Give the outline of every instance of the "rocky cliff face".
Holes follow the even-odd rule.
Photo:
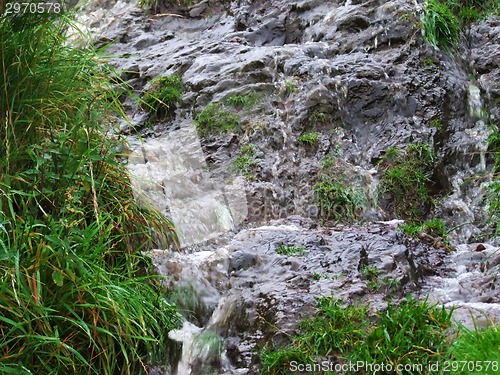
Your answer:
[[[83,17],[98,45],[107,45],[106,52],[126,83],[140,95],[151,87],[154,77],[176,75],[183,79],[182,95],[165,118],[155,120],[130,96],[123,101],[132,122],[122,125],[122,132],[131,135],[131,145],[138,144],[133,135],[140,131],[145,141],[133,154],[132,171],[155,183],[143,184],[157,206],[168,213],[174,201],[183,200],[188,191],[207,196],[207,185],[232,186],[233,195],[195,201],[188,221],[178,224],[185,230],[198,233],[185,242],[190,245],[215,236],[205,236],[204,228],[212,234],[267,223],[274,218],[284,225],[293,217],[295,229],[257,229],[240,233],[230,244],[219,268],[227,287],[221,286],[219,277],[206,277],[201,285],[212,290],[215,299],[205,298],[204,316],[197,323],[206,325],[212,311],[226,311],[225,318],[243,323],[224,326],[224,336],[233,338],[233,363],[248,369],[256,363],[249,347],[272,334],[252,316],[240,316],[242,311],[260,312],[268,303],[275,304],[273,324],[292,330],[294,321],[310,311],[314,296],[332,292],[351,298],[371,293],[360,275],[358,265],[362,258],[402,285],[400,292],[429,293],[443,303],[463,303],[462,313],[470,307],[500,315],[498,293],[494,293],[498,268],[498,250],[492,246],[478,247],[471,243],[491,240],[484,197],[493,160],[487,154],[488,120],[498,126],[500,86],[500,19],[493,18],[466,29],[459,52],[451,54],[425,43],[419,24],[423,4],[414,0],[329,1],[241,0],[227,1],[205,0],[191,6],[160,4],[155,12],[147,12],[130,2],[92,2]],[[437,203],[422,208],[423,215],[442,218],[450,229],[451,241],[461,250],[453,255],[435,247],[436,241],[411,240],[390,228],[369,222],[395,219],[390,197],[380,190],[384,157],[393,145],[404,150],[411,144],[428,144],[436,156],[429,177],[429,192]],[[361,210],[348,219],[366,223],[365,230],[339,227],[327,235],[316,224],[330,224],[315,204],[313,187],[326,173],[360,194]],[[212,123],[230,113],[237,115],[237,126],[227,133],[211,132],[170,139],[175,134],[186,134],[210,103],[220,112],[212,111]],[[274,260],[276,267],[267,267],[269,253],[277,244],[292,241],[308,247],[312,257],[290,262]],[[311,274],[336,274],[349,269],[346,280],[311,281]],[[158,259],[159,267],[172,273],[172,259]],[[178,155],[183,152],[194,159],[188,163],[163,154]],[[192,222],[212,209],[212,213],[196,226]],[[244,184],[234,185],[237,173],[245,176]],[[230,304],[216,309],[220,296]],[[233,217],[224,223],[224,212]],[[202,248],[216,250],[214,244]],[[179,183],[179,189],[168,188]]]
[[[213,178],[225,177],[240,148],[246,144],[256,145],[255,163],[248,189],[249,201],[267,202],[265,211],[249,212],[249,222],[295,214],[311,216],[312,186],[318,179],[320,161],[330,154],[342,161],[340,169],[347,171],[350,181],[373,191],[380,174],[377,163],[389,147],[418,143],[430,144],[438,156],[433,173],[434,193],[445,198],[436,210],[450,227],[465,224],[451,233],[457,240],[466,241],[479,234],[485,223],[480,182],[463,183],[474,175],[486,173],[489,166],[486,141],[488,133],[482,111],[487,111],[497,119],[499,57],[498,18],[470,28],[459,56],[441,51],[423,41],[419,23],[422,10],[418,1],[393,1],[203,1],[191,7],[161,5],[157,14],[148,14],[129,3],[105,3],[92,9],[86,20],[99,44],[111,43],[105,52],[116,57],[111,60],[128,84],[140,92],[155,76],[179,74],[184,82],[183,95],[178,103],[175,117],[143,130],[144,136],[160,135],[193,121],[206,105],[239,95],[257,93],[258,99],[252,107],[239,111],[241,132],[206,137],[202,141]],[[134,127],[142,127],[146,116],[133,101],[127,101]],[[320,136],[315,147],[306,147],[297,139],[304,133],[318,131]],[[372,201],[369,219],[389,219],[390,214],[379,209]]]

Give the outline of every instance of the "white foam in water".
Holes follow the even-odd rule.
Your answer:
[[[190,363],[192,362],[193,350],[192,350],[195,338],[201,333],[203,329],[185,320],[181,329],[173,330],[168,333],[169,338],[182,344],[182,352],[181,359],[178,364],[177,369],[177,375],[192,375]]]

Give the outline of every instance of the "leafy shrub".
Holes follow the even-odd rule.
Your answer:
[[[160,120],[173,113],[176,104],[181,97],[182,83],[181,77],[176,75],[170,76],[159,76],[152,80],[148,90],[143,94],[142,103],[143,108],[150,110],[154,119],[158,119]]]
[[[215,132],[224,133],[234,131],[238,128],[240,119],[238,115],[225,109],[221,103],[211,103],[205,107],[195,119],[195,126],[200,136],[206,136]]]

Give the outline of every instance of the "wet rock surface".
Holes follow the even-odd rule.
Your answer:
[[[155,261],[160,271],[169,276],[166,287],[187,298],[177,300],[193,324],[219,333],[225,340],[228,363],[222,357],[220,365],[230,373],[258,373],[255,349],[266,342],[284,343],[299,319],[314,312],[316,296],[332,294],[348,302],[369,302],[373,309],[384,308],[389,298],[397,299],[409,293],[458,307],[454,318],[469,325],[500,319],[499,249],[494,247],[486,209],[485,192],[493,161],[487,150],[487,112],[493,124],[499,125],[500,19],[493,18],[472,26],[455,56],[424,43],[418,23],[423,9],[421,0],[368,1],[284,0],[205,0],[188,7],[160,3],[155,13],[143,10],[133,2],[90,1],[82,18],[98,46],[108,45],[105,51],[125,82],[140,96],[154,77],[177,74],[183,81],[182,95],[171,118],[147,124],[151,117],[132,96],[122,98],[131,122],[121,124],[122,133],[128,136],[133,162],[130,170],[149,193],[149,200],[168,215],[175,208],[196,207],[187,214],[181,211],[182,231],[193,233],[182,253],[156,252]],[[447,252],[435,238],[410,239],[395,229],[400,222],[379,222],[395,218],[379,207],[380,161],[388,147],[428,142],[437,155],[432,177],[436,197],[442,198],[429,215],[445,219],[455,251]],[[324,157],[335,158],[335,173],[366,194],[363,218],[366,224],[340,227],[327,222],[321,227],[311,188],[320,178]],[[221,102],[240,117],[239,129],[226,134],[212,134],[186,143],[180,137],[178,149],[161,143],[176,132],[192,134],[194,120],[211,102]],[[254,146],[254,161],[244,184],[236,184],[234,163],[244,145]],[[255,92],[258,100],[248,108],[229,108],[227,98]],[[279,244],[304,246],[304,255],[286,256],[275,253]],[[316,145],[303,145],[298,138],[306,132],[319,132]],[[183,202],[191,190],[201,199]],[[367,266],[381,271],[368,279]],[[217,240],[201,241],[227,233]],[[136,133],[141,135],[145,143],[139,144]],[[168,149],[169,158],[158,152]]]
[[[311,217],[312,187],[318,177],[319,162],[327,155],[336,154],[362,176],[375,168],[373,181],[356,182],[367,190],[375,187],[380,173],[375,166],[388,147],[421,142],[431,144],[438,156],[433,178],[436,182],[435,190],[448,197],[436,208],[436,215],[444,218],[450,227],[458,227],[450,234],[456,241],[483,240],[486,220],[483,201],[485,180],[470,178],[487,172],[491,162],[486,155],[488,130],[480,111],[490,112],[493,122],[498,122],[499,20],[494,18],[472,27],[463,49],[463,60],[436,49],[423,41],[418,21],[422,11],[422,3],[408,0],[358,2],[354,1],[214,1],[201,1],[189,8],[161,3],[156,14],[140,9],[132,2],[94,2],[82,19],[90,27],[97,44],[109,44],[105,52],[130,86],[139,92],[147,86],[147,82],[158,75],[179,74],[185,84],[174,120],[143,127],[148,115],[131,98],[125,101],[131,120],[131,126],[124,125],[125,130],[139,129],[144,136],[159,136],[193,121],[207,104],[224,100],[233,95],[256,92],[260,99],[253,107],[239,112],[241,119],[238,136],[221,134],[203,139],[202,144],[214,178],[223,180],[242,145],[253,144],[264,157],[258,157],[247,192],[249,199],[259,204],[265,199],[265,211],[249,213],[249,221],[258,221],[298,214]],[[317,146],[307,149],[296,140],[302,133],[316,130],[322,133]],[[385,212],[369,207],[378,219],[391,219]],[[471,97],[469,87],[477,87],[478,98]]]
[[[258,373],[259,360],[256,350],[268,343],[286,344],[297,327],[297,322],[315,312],[316,298],[333,295],[349,303],[369,303],[372,312],[385,308],[388,301],[397,301],[409,293],[452,306],[457,306],[453,318],[472,327],[474,323],[483,326],[500,319],[497,275],[500,270],[500,251],[490,245],[478,251],[479,245],[460,246],[456,253],[451,254],[446,250],[407,236],[397,230],[398,221],[375,223],[371,225],[327,228],[315,226],[313,222],[297,216],[259,227],[242,230],[223,246],[218,245],[215,251],[190,254],[155,252],[154,261],[160,273],[171,276],[167,284],[168,288],[174,291],[183,285],[190,285],[199,292],[194,298],[199,312],[203,312],[204,320],[195,320],[207,330],[216,332],[225,338],[227,354],[232,366],[252,375]],[[281,244],[303,248],[303,253],[295,255],[283,255],[278,252]]]

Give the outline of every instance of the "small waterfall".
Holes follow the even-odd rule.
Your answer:
[[[171,375],[212,375],[220,372],[221,369],[226,374],[232,373],[230,368],[229,361],[225,353],[223,339],[214,331],[197,327],[197,326],[185,320],[181,329],[175,330],[169,332],[169,338],[182,344],[182,353],[176,369]]]
[[[467,89],[469,113],[472,119],[476,120],[475,126],[471,129],[466,130],[467,134],[473,138],[478,140],[477,145],[477,150],[480,154],[480,162],[478,172],[486,172],[486,154],[488,146],[487,140],[489,135],[489,131],[485,122],[487,115],[484,108],[480,90],[477,86],[470,84]]]
[[[165,214],[171,217],[177,231],[181,247],[197,244],[218,237],[224,233],[232,230],[246,218],[248,212],[245,189],[245,180],[241,178],[236,178],[223,184],[219,181],[213,180],[207,170],[205,159],[196,130],[191,123],[179,130],[173,131],[162,137],[147,140],[144,144],[137,144],[137,140],[132,140],[136,145],[129,157],[128,170],[133,177],[133,187],[138,201],[147,206],[153,205]]]
[[[181,358],[178,364],[176,373],[179,375],[189,375],[192,373],[191,370],[190,365],[193,360],[193,348],[195,339],[202,331],[202,329],[187,321],[185,321],[181,329],[175,330],[170,331],[168,335],[170,339],[182,343],[182,353]]]
[[[212,251],[208,250],[189,253],[154,251],[154,257],[156,266],[160,274],[172,276],[165,285],[167,289],[171,291],[172,298],[182,314],[186,319],[180,329],[169,332],[169,338],[182,344],[181,356],[168,375],[197,375],[234,374],[233,370],[227,357],[223,337],[220,335],[228,324],[227,320],[235,304],[221,297],[222,293],[229,288],[228,282],[229,272],[229,254],[225,246]],[[217,290],[213,285],[218,285]]]

